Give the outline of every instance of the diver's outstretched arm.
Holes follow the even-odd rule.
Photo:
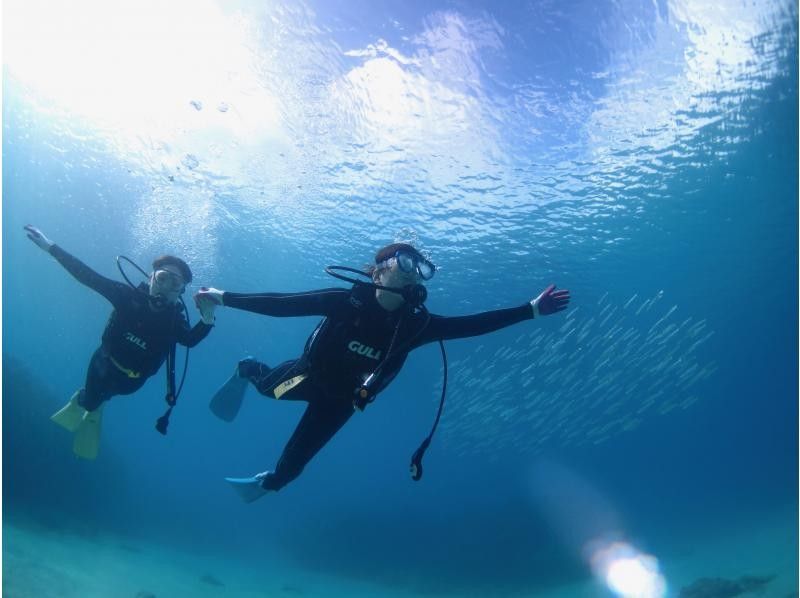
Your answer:
[[[342,308],[350,299],[350,290],[341,288],[331,288],[305,292],[293,293],[235,293],[207,287],[202,287],[199,292],[195,294],[195,301],[199,309],[204,303],[211,302],[218,306],[224,306],[275,317],[291,317],[316,315],[327,316]]]
[[[556,290],[555,285],[549,285],[545,290],[532,300],[517,307],[484,312],[467,316],[449,317],[432,315],[429,324],[414,343],[414,348],[430,342],[478,336],[492,332],[526,320],[556,313],[566,309],[571,298],[568,290]]]
[[[105,277],[99,274],[75,257],[53,242],[38,229],[30,224],[24,227],[29,239],[42,249],[54,257],[75,279],[102,295],[114,305],[118,305],[128,297],[128,287],[124,284]]]

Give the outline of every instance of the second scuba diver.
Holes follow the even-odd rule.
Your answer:
[[[138,288],[102,276],[54,243],[35,227],[26,225],[27,236],[39,247],[51,255],[77,280],[105,297],[114,307],[103,333],[100,347],[96,349],[89,364],[84,387],[76,391],[68,403],[51,417],[53,421],[74,434],[73,451],[77,456],[93,460],[98,454],[103,404],[114,396],[133,394],[168,361],[167,382],[167,401],[170,408],[156,427],[165,434],[168,416],[176,398],[174,379],[174,360],[175,342],[192,348],[208,335],[214,323],[213,306],[206,307],[202,319],[191,329],[178,300],[193,277],[188,265],[178,257],[167,255],[156,258],[147,284],[141,283]]]
[[[296,478],[315,455],[351,417],[356,409],[363,410],[399,373],[410,351],[431,342],[482,335],[523,321],[565,310],[570,299],[568,290],[556,290],[552,284],[534,299],[519,306],[460,317],[448,317],[431,314],[424,307],[426,292],[421,282],[429,280],[435,274],[435,266],[410,244],[394,243],[377,251],[374,264],[366,273],[373,282],[362,282],[337,275],[331,269],[359,272],[351,268],[331,267],[329,273],[354,283],[351,289],[332,288],[300,293],[235,293],[204,287],[194,297],[201,314],[216,306],[226,306],[270,316],[283,317],[320,315],[323,319],[308,339],[302,356],[272,368],[251,358],[239,362],[233,376],[212,399],[211,410],[221,418],[230,422],[238,411],[247,383],[251,384],[263,395],[275,399],[305,401],[308,405],[297,427],[286,445],[274,471],[267,471],[248,478],[226,478],[245,502],[251,502],[271,491],[277,491]],[[430,435],[418,451],[412,464],[412,476],[417,480],[421,474],[421,456],[430,441]]]

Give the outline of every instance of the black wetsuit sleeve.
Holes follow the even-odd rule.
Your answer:
[[[309,316],[316,315],[329,316],[346,304],[350,296],[350,290],[338,288],[330,288],[313,291],[297,293],[260,293],[248,294],[227,292],[223,293],[223,302],[225,306],[270,316],[279,317]]]
[[[528,302],[518,307],[490,311],[467,316],[451,317],[432,315],[429,323],[418,339],[414,342],[413,346],[417,347],[434,341],[456,339],[477,336],[498,330],[529,319],[533,318],[532,308]]]
[[[194,326],[190,328],[184,316],[180,315],[176,335],[176,341],[180,344],[189,347],[194,347],[207,336],[213,327],[212,325],[206,324],[201,320],[197,322]]]
[[[124,284],[105,277],[99,274],[57,245],[53,245],[50,249],[50,254],[77,280],[100,294],[116,307],[122,305],[129,295],[130,290],[128,286]]]

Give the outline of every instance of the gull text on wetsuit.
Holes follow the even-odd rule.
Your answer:
[[[360,355],[368,357],[375,360],[379,360],[381,355],[381,351],[377,351],[373,348],[362,344],[357,341],[353,340],[348,345],[348,349],[359,354]]]
[[[135,344],[144,350],[148,349],[147,348],[145,341],[129,332],[125,333],[125,339]]]

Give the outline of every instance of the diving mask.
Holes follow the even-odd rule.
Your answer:
[[[185,282],[182,276],[169,270],[163,269],[159,269],[154,272],[152,276],[153,286],[158,288],[158,290],[168,293],[182,293],[185,286]]]
[[[396,262],[401,272],[410,273],[415,272],[424,280],[430,280],[435,273],[436,269],[434,264],[420,255],[406,251],[398,250],[395,255],[384,260],[375,265],[378,269],[389,268]]]

